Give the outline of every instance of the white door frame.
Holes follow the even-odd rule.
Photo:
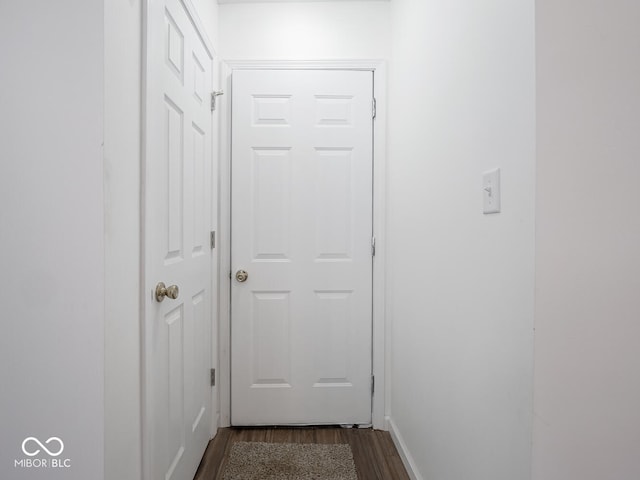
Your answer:
[[[149,445],[151,418],[147,407],[148,403],[147,379],[149,352],[146,346],[146,296],[151,294],[150,286],[146,284],[147,253],[146,238],[146,195],[147,173],[147,151],[148,83],[154,80],[149,76],[154,67],[149,65],[148,52],[150,39],[148,25],[150,9],[154,0],[144,0],[142,6],[142,46],[141,50],[142,70],[141,93],[141,135],[140,210],[140,308],[141,390],[141,427],[142,479],[151,480],[151,454]],[[217,251],[213,250],[210,268],[211,280],[211,351],[212,355],[211,362],[212,367],[216,366],[216,339],[218,309],[216,303],[218,299],[218,272],[216,268],[218,260]],[[191,21],[205,48],[212,58],[212,74],[214,86],[216,82],[217,61],[218,56],[200,18],[192,0],[179,0],[183,5]],[[214,189],[219,182],[217,165],[218,151],[215,144],[217,140],[216,130],[217,126],[217,115],[212,115],[211,147],[212,176],[209,187]],[[210,436],[214,436],[218,426],[216,390],[214,389],[211,396],[211,415]],[[211,224],[213,230],[217,229],[218,207],[218,197],[212,193],[211,200],[212,215]]]
[[[231,221],[230,174],[231,148],[231,76],[234,70],[245,69],[274,69],[365,70],[374,72],[374,95],[377,101],[377,111],[373,131],[374,138],[373,155],[374,194],[373,199],[373,229],[376,240],[376,253],[373,264],[373,314],[372,327],[373,341],[372,368],[375,379],[375,388],[372,400],[372,422],[374,428],[387,430],[386,420],[388,401],[387,383],[389,363],[388,358],[388,331],[385,319],[386,308],[385,271],[386,248],[385,235],[386,161],[386,63],[381,60],[280,61],[223,61],[221,68],[221,83],[228,94],[220,98],[220,111],[223,116],[220,126],[219,202],[219,246],[220,275],[218,283],[219,289],[219,337],[219,387],[220,427],[230,426],[231,397],[230,333],[231,251],[230,225]]]

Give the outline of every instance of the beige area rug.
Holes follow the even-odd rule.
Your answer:
[[[348,444],[303,444],[248,442],[236,442],[232,445],[230,455],[222,477],[223,480],[357,480],[357,476],[351,448]]]

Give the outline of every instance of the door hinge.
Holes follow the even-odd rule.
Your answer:
[[[210,382],[211,386],[215,386],[215,375],[216,371],[215,368],[211,368],[210,375]]]
[[[213,249],[215,248],[216,242],[215,237],[216,239],[216,233],[215,231],[211,231],[210,234],[210,248]]]
[[[375,391],[375,377],[373,374],[371,377],[371,394],[373,395]]]
[[[211,93],[211,112],[215,111],[216,109],[217,97],[223,95],[224,93],[224,91],[220,90],[222,91],[215,91]]]
[[[375,256],[376,254],[376,237],[374,236],[372,236],[371,243],[371,252],[372,256]]]
[[[372,100],[372,118],[375,119],[377,115],[377,102],[375,96]]]

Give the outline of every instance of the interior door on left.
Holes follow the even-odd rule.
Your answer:
[[[211,435],[211,393],[209,370],[211,363],[211,323],[212,283],[209,235],[211,220],[211,161],[212,117],[208,100],[212,85],[212,52],[195,27],[198,23],[184,2],[177,0],[150,0],[147,4],[147,28],[145,194],[145,230],[144,237],[145,259],[145,428],[144,433],[145,479],[182,480],[192,479]],[[157,298],[156,289],[159,282],[179,288],[178,298]]]

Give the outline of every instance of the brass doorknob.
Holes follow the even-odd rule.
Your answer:
[[[248,274],[246,271],[242,270],[238,270],[236,273],[235,277],[238,282],[245,282],[248,278]]]
[[[168,287],[162,282],[161,282],[156,285],[155,296],[157,301],[162,302],[166,296],[171,299],[177,299],[179,295],[179,289],[177,285],[172,285]]]

